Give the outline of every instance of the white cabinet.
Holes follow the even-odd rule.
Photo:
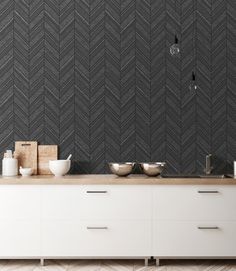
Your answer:
[[[100,186],[91,186],[82,186],[82,195],[84,210],[83,217],[86,219],[102,219],[100,218],[109,219],[151,219],[152,202],[151,197],[151,187],[145,186],[130,185],[124,186],[120,185]]]
[[[154,219],[165,220],[200,220],[236,220],[236,186],[224,186],[214,185],[210,186],[186,185],[173,185],[167,186],[156,186],[154,190],[154,198],[153,202],[154,212]]]
[[[41,253],[40,246],[41,239],[40,238],[40,220],[33,220],[27,219],[29,220],[0,220],[0,259],[9,258],[20,258],[35,257],[39,257]]]
[[[50,186],[51,185],[42,187],[42,213],[43,219],[151,219],[152,208],[151,187],[147,186],[125,185],[87,185],[83,186],[73,185]]]
[[[227,186],[219,185],[204,186],[192,185],[172,185],[168,186],[164,185],[162,186],[156,186],[153,191],[153,256],[165,258],[166,257],[210,257],[236,257],[236,187],[231,185]]]
[[[40,186],[14,185],[2,185],[0,188],[0,258],[19,257],[38,257],[40,254],[40,224],[41,198]]]
[[[151,187],[147,186],[98,185],[70,186],[46,186],[42,188],[42,255],[45,257],[143,257],[151,255],[152,203],[152,196]]]
[[[174,257],[236,257],[236,186],[231,185],[105,185],[0,185],[0,258],[64,258],[128,257],[127,258],[143,257],[147,258],[153,256],[159,258]]]
[[[52,220],[56,222],[57,220],[66,219],[77,220],[81,218],[81,213],[83,212],[82,207],[83,209],[82,202],[82,191],[81,186],[65,185],[50,185],[42,187],[42,220],[48,220],[46,219]]]
[[[24,219],[28,220],[35,219],[39,219],[40,214],[41,202],[40,203],[41,197],[41,186],[19,185],[0,185],[0,219],[8,220],[15,219],[13,220]]]
[[[139,220],[94,220],[72,221],[65,220],[55,223],[52,221],[44,221],[43,226],[42,254],[46,257],[119,257],[149,257],[151,254],[151,221]]]
[[[203,221],[163,221],[154,221],[154,234],[153,238],[154,244],[153,250],[155,256],[166,258],[165,257],[203,257],[236,257],[236,222],[231,222],[213,221],[209,222]]]

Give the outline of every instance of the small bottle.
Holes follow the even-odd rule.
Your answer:
[[[9,177],[12,176],[17,176],[18,174],[18,161],[17,159],[13,157],[12,152],[11,150],[7,150],[5,154],[4,152],[4,157],[2,161],[2,175],[5,176]]]

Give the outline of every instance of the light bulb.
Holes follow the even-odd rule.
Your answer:
[[[191,92],[195,92],[197,90],[197,86],[195,82],[191,81],[189,85],[189,89]]]
[[[175,34],[175,40],[174,44],[170,46],[170,54],[174,57],[179,56],[180,52],[180,49],[177,36]]]

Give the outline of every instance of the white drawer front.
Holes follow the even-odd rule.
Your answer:
[[[99,185],[97,186],[91,185],[89,186],[49,186],[43,188],[43,197],[42,201],[43,207],[43,218],[48,219],[118,219],[151,219],[151,209],[152,205],[151,198],[151,192],[150,187],[142,186],[123,186],[119,185],[115,186],[114,185],[106,186]]]
[[[151,209],[152,205],[151,198],[151,192],[150,187],[140,186],[119,186],[119,185],[115,187],[111,186],[91,186],[83,187],[83,202],[86,207],[82,210],[84,210],[83,217],[88,219],[93,218],[93,219],[108,218],[114,219],[118,218],[129,219],[151,219]],[[107,192],[102,194],[98,193],[95,193],[101,191]]]
[[[227,222],[213,221],[206,223],[206,221],[202,222],[183,222],[161,221],[155,221],[154,224],[153,252],[154,256],[171,257],[221,257],[236,257],[236,222]],[[219,229],[215,229],[214,227],[219,227]],[[201,226],[201,229],[197,228]]]
[[[42,242],[43,256],[56,256],[60,257],[67,256],[87,257],[136,256],[151,256],[151,222],[142,220],[122,221],[111,220],[95,221],[90,220],[86,221],[81,221],[76,223],[73,221],[58,221],[56,224],[55,221],[43,221],[43,240]]]
[[[9,221],[7,220],[0,220],[0,258],[9,257],[36,257],[40,256],[40,220],[36,221],[14,220]]]
[[[203,220],[236,220],[236,186],[191,186],[179,185],[177,186],[159,186],[154,188],[154,213],[153,215],[155,219],[192,220],[200,219]]]
[[[0,219],[35,219],[39,218],[41,205],[40,198],[40,186],[18,185],[1,185],[0,190]]]

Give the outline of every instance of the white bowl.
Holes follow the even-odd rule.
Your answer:
[[[22,176],[26,177],[31,176],[33,172],[32,168],[24,168],[20,167],[19,171]]]
[[[52,173],[57,177],[60,177],[66,174],[70,169],[71,164],[71,160],[50,160],[49,163],[49,168]]]

